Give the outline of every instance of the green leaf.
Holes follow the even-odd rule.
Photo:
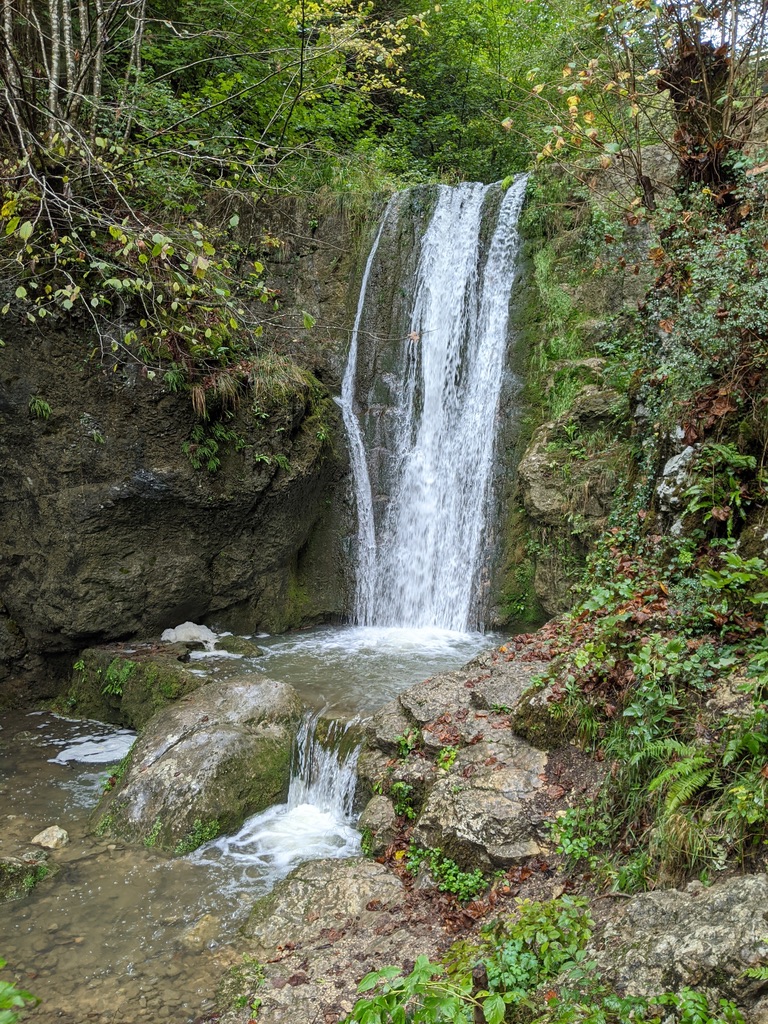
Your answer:
[[[15,296],[20,299],[24,299],[27,295],[27,289],[20,285],[15,291]]]
[[[31,236],[33,232],[33,224],[29,221],[25,221],[19,229],[19,237],[24,241],[28,240]]]
[[[229,221],[229,226],[232,228],[236,228],[239,224],[239,214],[234,214]]]
[[[316,321],[308,312],[302,311],[303,324],[306,329],[311,329],[315,325]]]
[[[7,224],[5,230],[5,235],[10,235],[14,233],[19,224],[20,218],[17,216],[10,219]]]
[[[483,1001],[482,1006],[484,1016],[488,1024],[500,1024],[504,1019],[506,1008],[505,1002],[500,994],[496,993],[490,995]]]

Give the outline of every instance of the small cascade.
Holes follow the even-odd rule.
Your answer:
[[[366,266],[343,389],[342,405],[349,434],[358,514],[358,554],[355,620],[365,626],[435,627],[462,632],[478,625],[477,588],[484,555],[498,405],[503,381],[508,340],[509,299],[515,277],[519,242],[517,222],[525,195],[526,179],[521,175],[501,198],[498,187],[469,184],[439,187],[435,207],[421,243],[414,280],[401,282],[399,291],[411,296],[409,323],[403,333],[396,365],[385,375],[391,403],[386,413],[355,392],[359,376],[359,334],[365,306],[378,300],[368,281],[375,268],[382,234],[395,206],[390,202]],[[374,481],[363,448],[363,437],[379,437],[386,418],[388,447],[386,469]],[[495,215],[492,233],[485,225]]]
[[[358,745],[350,741],[350,728],[353,723],[322,718],[322,712],[304,714],[297,737],[292,774],[287,803],[289,811],[304,806],[313,806],[341,821],[351,821],[356,781],[356,767],[359,751]],[[318,726],[322,720],[326,726],[322,740],[318,737]]]
[[[287,803],[273,806],[247,820],[236,835],[219,838],[199,849],[191,857],[199,863],[236,869],[230,883],[237,888],[247,879],[251,879],[266,891],[302,862],[322,858],[342,858],[356,855],[360,848],[360,836],[354,827],[353,803],[356,783],[356,767],[359,749],[351,734],[351,724],[322,718],[322,712],[305,713],[297,737]]]

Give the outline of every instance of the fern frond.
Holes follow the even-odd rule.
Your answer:
[[[713,776],[711,765],[707,765],[698,770],[678,779],[670,788],[665,804],[665,813],[670,814],[675,812],[680,806],[689,802],[693,796],[709,785]]]

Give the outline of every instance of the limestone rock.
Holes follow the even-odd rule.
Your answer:
[[[244,443],[243,451],[222,445],[220,469],[214,475],[194,468],[183,451],[193,425],[188,394],[175,394],[127,364],[117,373],[102,373],[95,363],[84,369],[81,356],[99,343],[88,324],[74,320],[33,326],[11,312],[3,328],[6,341],[0,373],[3,442],[0,446],[0,499],[4,516],[0,542],[0,591],[5,608],[0,629],[0,680],[27,669],[32,701],[50,690],[51,682],[28,661],[32,654],[60,660],[48,670],[61,676],[61,655],[73,657],[87,644],[122,637],[148,637],[187,619],[199,622],[210,617],[233,631],[251,632],[257,624],[276,631],[341,614],[346,606],[346,586],[341,544],[350,510],[340,480],[347,468],[340,411],[319,381],[298,384],[284,401],[268,401],[268,420],[256,415],[250,403],[242,403],[230,425]],[[355,245],[338,247],[351,223],[339,217],[326,270],[336,287],[321,316],[328,322],[343,321]],[[30,389],[45,397],[54,411],[46,422],[29,417]],[[328,366],[334,346],[326,343],[324,358],[318,345],[316,368],[333,389],[334,373]],[[300,261],[291,264],[283,295],[294,294]],[[82,424],[83,418],[99,424],[104,443],[96,443]],[[255,461],[252,451],[280,455],[282,460]],[[330,292],[313,281],[311,291]]]
[[[69,841],[69,836],[67,832],[58,825],[53,825],[43,830],[31,839],[31,843],[49,849],[58,849],[66,845]]]
[[[588,383],[576,396],[567,412],[554,421],[543,424],[535,433],[518,466],[518,475],[525,509],[534,524],[546,533],[547,543],[536,559],[534,590],[544,609],[551,614],[558,614],[570,608],[574,570],[582,564],[596,537],[602,532],[613,499],[617,471],[615,447],[605,445],[605,437],[600,437],[600,453],[586,456],[590,435],[603,433],[611,427],[618,395],[615,391]]]
[[[205,680],[203,676],[188,669],[189,649],[185,643],[169,643],[162,646],[116,644],[83,650],[74,666],[64,704],[66,710],[87,717],[140,730],[158,710],[201,687]]]
[[[342,929],[354,921],[357,927],[376,920],[379,908],[397,903],[403,896],[402,884],[387,868],[375,862],[357,859],[343,860],[315,860],[301,866],[280,882],[270,894],[257,901],[249,918],[245,931],[255,948],[265,954],[272,954],[277,946],[285,946],[290,943],[305,944],[317,939],[327,929]],[[367,909],[374,901],[376,909]]]
[[[301,712],[299,697],[289,685],[257,676],[247,676],[209,684],[164,709],[150,722],[133,749],[129,768],[117,786],[101,800],[92,820],[98,830],[171,850],[200,828],[217,821],[221,832],[235,831],[248,816],[284,799],[288,789],[292,747]]]
[[[366,831],[370,836],[370,848],[368,852],[374,857],[382,855],[395,837],[396,816],[392,802],[389,798],[383,795],[375,795],[368,803],[359,819],[357,827],[365,837]]]
[[[413,837],[418,844],[427,847],[437,847],[462,866],[487,868],[506,866],[542,852],[534,830],[544,816],[535,810],[534,802],[542,785],[547,762],[547,755],[518,739],[512,746],[482,742],[459,752],[452,773],[443,773],[431,790],[415,827]]]
[[[744,976],[746,970],[768,960],[768,875],[757,875],[732,878],[706,888],[697,884],[692,891],[665,890],[640,894],[619,907],[603,934],[603,949],[596,953],[599,971],[630,994],[649,995],[669,990],[678,991],[684,986],[715,990],[721,996],[746,1003],[761,984]]]
[[[394,803],[409,808],[414,815],[414,840],[421,846],[438,848],[462,866],[491,868],[512,864],[540,852],[539,831],[545,814],[548,755],[515,734],[512,725],[517,708],[523,704],[532,679],[544,668],[543,662],[526,662],[509,657],[505,646],[474,659],[459,671],[441,674],[412,686],[374,716],[368,726],[367,747],[358,761],[359,775],[365,788],[390,794]],[[365,810],[376,822],[385,809],[380,797]],[[397,744],[398,735],[411,737],[410,744]],[[397,783],[404,783],[409,790],[394,792]],[[380,833],[369,824],[376,842]]]
[[[17,849],[13,855],[6,854],[0,855],[0,902],[21,898],[29,894],[40,881],[52,872],[47,863],[48,855],[43,849],[35,848]]]

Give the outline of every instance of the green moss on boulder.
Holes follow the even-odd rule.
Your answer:
[[[196,690],[204,679],[190,672],[181,659],[188,658],[188,648],[183,644],[171,644],[159,649],[152,646],[131,648],[121,645],[86,649],[74,664],[68,690],[58,702],[59,709],[129,728],[141,729],[157,711],[184,695]]]

